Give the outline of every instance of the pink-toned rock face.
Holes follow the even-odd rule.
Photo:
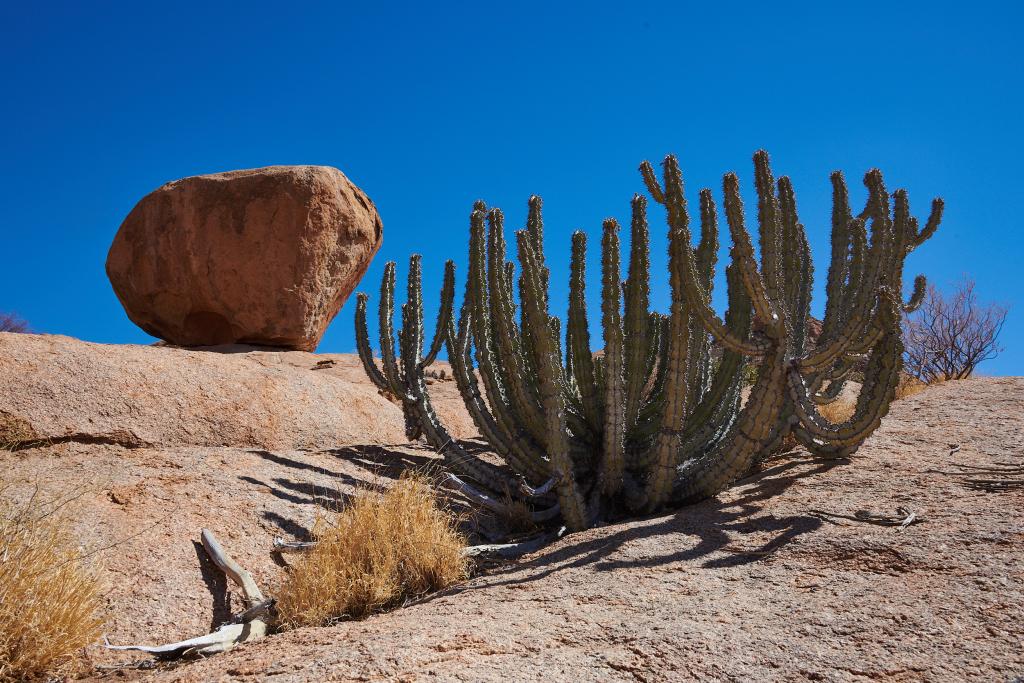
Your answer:
[[[143,198],[123,222],[112,244],[106,264],[107,274],[130,319],[150,334],[177,345],[192,346],[237,343],[259,344],[312,351],[358,282],[382,243],[382,222],[371,200],[336,168],[322,166],[277,166],[185,178],[165,185]]]

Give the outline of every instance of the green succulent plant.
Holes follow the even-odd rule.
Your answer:
[[[843,175],[833,173],[832,249],[821,335],[812,349],[806,337],[813,279],[812,258],[789,178],[773,178],[766,152],[754,154],[760,260],[756,259],[735,173],[723,177],[723,208],[732,243],[726,274],[729,304],[723,320],[710,307],[718,248],[718,211],[710,189],[699,192],[699,239],[694,247],[682,176],[675,156],[666,157],[660,181],[649,162],[640,167],[650,197],[665,208],[668,227],[671,306],[667,315],[649,310],[649,233],[646,197],[633,196],[627,274],[622,278],[620,227],[612,218],[604,222],[601,244],[601,354],[593,354],[585,296],[586,234],[573,233],[567,324],[551,315],[540,197],[530,197],[527,226],[514,234],[520,274],[507,258],[503,214],[477,201],[470,217],[468,277],[460,315],[454,316],[455,268],[447,262],[436,330],[425,356],[420,256],[412,256],[396,354],[393,328],[395,265],[389,262],[383,278],[379,311],[381,368],[372,356],[366,322],[366,295],[359,294],[356,321],[360,358],[375,385],[401,399],[411,439],[421,435],[444,456],[454,482],[481,503],[498,510],[504,497],[519,496],[530,502],[536,521],[559,518],[573,531],[620,514],[649,512],[715,495],[790,434],[814,454],[835,457],[852,453],[876,429],[892,402],[901,367],[900,311],[920,304],[925,279],[919,276],[907,305],[900,300],[905,257],[937,230],[944,204],[936,199],[923,229],[911,215],[906,191],[888,194],[879,170],[865,174],[868,199],[862,212],[853,215]],[[480,434],[506,464],[498,467],[454,441],[433,411],[423,375],[445,343],[456,383]],[[816,406],[834,401],[855,368],[864,378],[853,417],[839,425],[822,418]],[[740,390],[752,373],[755,379],[744,402]],[[712,344],[721,346],[721,357],[712,363]]]

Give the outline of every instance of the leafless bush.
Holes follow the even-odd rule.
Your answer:
[[[1008,312],[1008,307],[996,303],[982,304],[977,299],[974,281],[965,277],[951,296],[945,298],[934,286],[930,286],[919,310],[904,319],[905,371],[925,383],[945,380],[968,378],[982,362],[996,357],[1002,350],[997,341]]]
[[[0,312],[0,332],[6,332],[23,333],[28,332],[29,328],[27,323],[16,315],[11,313],[6,313]]]

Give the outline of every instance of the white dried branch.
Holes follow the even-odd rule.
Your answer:
[[[128,650],[145,652],[164,659],[172,659],[191,656],[214,654],[227,651],[242,643],[255,641],[265,636],[269,627],[264,618],[273,604],[272,600],[266,600],[250,574],[228,555],[214,535],[209,530],[203,529],[201,535],[202,543],[211,560],[234,582],[240,587],[247,609],[235,619],[242,623],[232,623],[224,625],[212,633],[178,642],[157,646],[135,645],[113,645],[104,639],[107,649],[124,651]]]
[[[563,526],[558,531],[540,535],[518,543],[496,544],[486,544],[466,547],[461,551],[464,557],[495,556],[507,559],[514,559],[526,554],[536,551],[564,535],[567,528]]]

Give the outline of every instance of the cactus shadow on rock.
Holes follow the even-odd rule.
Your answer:
[[[437,458],[427,454],[421,455],[410,452],[416,445],[407,445],[394,447],[371,445],[350,445],[327,451],[332,455],[347,462],[357,465],[372,476],[359,484],[363,486],[376,487],[372,478],[396,480],[407,470],[415,470],[424,471],[437,466]]]
[[[593,565],[601,572],[623,568],[653,567],[706,558],[702,566],[711,569],[757,563],[800,536],[817,530],[825,523],[814,514],[779,516],[764,513],[763,502],[781,493],[804,477],[822,474],[849,462],[841,459],[809,461],[800,459],[788,459],[742,479],[741,484],[747,488],[740,496],[724,501],[713,498],[663,516],[633,520],[616,532],[572,543],[573,535],[557,548],[499,572],[511,576],[505,583],[514,584],[535,581],[567,569]],[[613,557],[624,545],[673,534],[694,537],[693,546],[667,554],[658,554],[638,559],[617,559]],[[759,546],[735,553],[730,550],[737,539],[733,536],[755,533],[771,533],[770,538]]]

